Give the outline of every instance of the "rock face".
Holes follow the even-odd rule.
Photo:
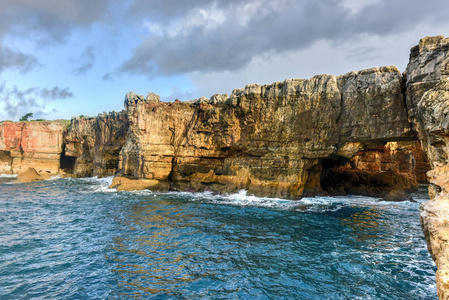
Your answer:
[[[18,182],[24,183],[31,182],[40,181],[44,180],[44,176],[43,178],[34,168],[28,168],[28,169],[18,175],[17,183]]]
[[[414,125],[424,148],[428,155],[433,170],[428,173],[431,185],[429,189],[431,200],[422,206],[421,221],[428,245],[428,249],[436,263],[438,268],[436,276],[438,295],[440,299],[449,299],[449,184],[448,174],[449,168],[449,151],[447,147],[449,139],[449,39],[442,36],[423,38],[419,44],[411,50],[410,61],[406,71],[407,100],[410,118]]]
[[[60,155],[62,151],[63,139],[63,133],[66,127],[63,122],[55,121],[45,121],[41,122],[4,122],[0,124],[0,173],[12,174],[16,174],[29,168],[33,168],[40,172],[57,173],[60,167]]]
[[[410,192],[414,190],[418,183],[426,183],[426,173],[430,168],[426,155],[424,154],[418,141],[401,141],[397,142],[393,142],[373,144],[369,148],[362,151],[350,159],[346,158],[338,161],[328,159],[323,162],[323,170],[321,178],[321,186],[331,195],[338,195],[355,194],[380,197],[387,197],[391,191],[400,190],[406,192]],[[358,143],[350,147],[358,147]],[[408,200],[410,197],[402,197]],[[339,151],[344,155],[344,151]]]
[[[156,183],[147,186],[159,190],[175,190],[233,192],[244,189],[255,195],[296,199],[306,196],[351,193],[384,196],[394,189],[411,190],[416,187],[418,177],[422,176],[415,163],[420,151],[416,151],[416,137],[407,118],[402,77],[397,68],[392,66],[352,72],[342,76],[320,75],[307,80],[293,79],[266,85],[253,84],[233,91],[231,95],[217,95],[188,102],[161,102],[156,94],[150,92],[146,98],[129,92],[125,99],[125,110],[119,113],[105,113],[95,117],[73,118],[67,130],[56,122],[3,123],[1,129],[0,165],[2,173],[16,173],[22,168],[33,167],[53,173],[63,170],[76,176],[106,176],[118,174],[128,178],[152,180]],[[345,183],[329,179],[335,175],[352,180]]]
[[[130,93],[126,97],[125,106],[129,121],[129,129],[126,142],[121,152],[119,169],[122,175],[170,182],[170,189],[182,190],[231,192],[246,188],[249,193],[265,196],[298,199],[305,195],[328,194],[322,189],[323,165],[337,165],[352,159],[360,162],[349,169],[363,170],[363,155],[383,150],[389,142],[414,142],[416,138],[408,120],[402,88],[402,76],[396,67],[381,67],[349,73],[343,76],[324,75],[316,76],[308,80],[296,79],[265,85],[254,84],[235,90],[229,97],[216,95],[209,100],[202,98],[191,102],[160,103],[154,95],[146,98]],[[380,159],[376,170],[371,169],[366,172],[366,177],[388,174],[404,183],[407,190],[416,187],[416,175],[413,167],[399,167],[401,163],[410,163],[411,155],[403,155],[402,159],[389,164]],[[388,193],[393,186],[386,186],[381,194]],[[343,192],[358,192],[343,187]]]
[[[68,172],[80,177],[95,176],[108,176],[113,175],[118,170],[119,158],[119,154],[125,142],[125,137],[128,130],[128,124],[127,115],[123,112],[118,113],[112,112],[100,114],[98,117],[93,117],[73,118],[64,138],[64,150],[61,160],[61,168]]]

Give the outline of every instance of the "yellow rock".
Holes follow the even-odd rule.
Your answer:
[[[145,189],[156,191],[168,191],[169,187],[169,182],[150,179],[132,179],[124,177],[115,177],[112,183],[109,188],[114,188],[118,191],[126,191],[147,190]]]
[[[23,183],[29,182],[40,181],[44,180],[44,176],[43,178],[34,168],[28,168],[27,170],[22,173],[18,175],[18,180],[16,181]]]

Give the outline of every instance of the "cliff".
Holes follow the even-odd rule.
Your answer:
[[[59,172],[60,166],[60,157],[63,145],[63,134],[66,129],[66,124],[60,121],[46,121],[42,122],[6,122],[0,123],[0,173],[11,174],[16,174],[31,167],[42,173],[48,173],[55,174]]]
[[[229,192],[245,189],[256,195],[297,199],[305,195],[331,194],[335,192],[332,182],[326,181],[326,170],[345,165],[340,171],[358,176],[363,173],[366,180],[357,183],[359,189],[349,185],[338,193],[362,193],[371,188],[369,194],[385,196],[395,188],[411,190],[417,185],[415,170],[411,165],[413,149],[420,151],[416,144],[416,138],[408,120],[402,88],[402,76],[396,67],[383,67],[348,73],[343,76],[324,75],[316,76],[308,80],[294,79],[267,85],[254,84],[233,91],[232,95],[215,95],[210,99],[202,98],[189,102],[176,101],[172,103],[160,102],[157,95],[151,93],[145,98],[130,92],[125,99],[125,107],[129,122],[129,128],[125,143],[120,155],[120,174],[131,177],[153,180],[153,189],[163,189]],[[403,151],[392,164],[388,154],[374,158],[363,153],[385,152],[389,142],[400,143],[393,148]],[[383,187],[374,189],[373,175]],[[323,190],[323,181],[329,183]]]
[[[436,276],[438,295],[440,299],[449,299],[449,184],[448,172],[449,168],[449,151],[447,147],[449,139],[449,39],[442,36],[423,38],[419,44],[411,50],[410,59],[406,72],[407,101],[409,108],[410,119],[414,125],[431,164],[433,170],[428,173],[431,185],[429,189],[431,200],[422,206],[421,221],[430,252],[437,265],[438,269]]]
[[[120,175],[129,179],[117,179],[113,186],[119,189],[135,189],[142,183],[141,188],[166,191],[173,190],[232,192],[245,189],[253,195],[298,199],[304,196],[357,194],[386,197],[392,192],[414,190],[419,181],[425,181],[424,173],[429,167],[408,118],[402,75],[396,67],[391,66],[352,72],[342,76],[320,75],[307,80],[292,79],[267,85],[252,84],[233,91],[231,95],[216,95],[187,102],[176,101],[172,103],[161,102],[156,94],[150,92],[146,98],[129,92],[125,97],[125,111],[101,114],[97,117],[73,118],[68,129],[57,131],[60,140],[41,138],[42,132],[54,130],[51,123],[42,123],[40,128],[26,129],[40,122],[16,123],[4,123],[3,152],[1,156],[3,172],[18,173],[22,167],[44,168],[21,158],[37,157],[53,173],[59,169],[77,176],[97,176]],[[26,131],[35,135],[43,144],[31,149],[21,147],[28,141]],[[25,137],[21,143],[14,146],[10,141],[20,140],[16,131]],[[44,157],[43,153],[54,155]]]
[[[62,163],[62,167],[65,171],[81,177],[98,176],[113,176],[118,169],[119,161],[119,154],[125,142],[126,136],[128,129],[128,119],[126,113],[122,111],[118,113],[114,112],[100,114],[96,117],[73,118],[64,138],[64,151],[61,158]]]

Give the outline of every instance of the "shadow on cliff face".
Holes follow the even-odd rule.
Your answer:
[[[60,169],[67,173],[73,173],[77,157],[71,156],[66,156],[65,148],[65,144],[63,144],[63,150],[60,157]]]
[[[395,169],[390,168],[386,170],[363,170],[357,169],[354,161],[339,156],[325,159],[321,162],[322,168],[320,179],[321,186],[329,195],[338,196],[343,196],[349,194],[376,197],[384,197],[394,190],[399,190],[411,192],[417,189],[418,183],[414,174],[406,173],[402,173]]]
[[[351,158],[336,155],[320,160],[319,167],[314,168],[320,169],[319,178],[319,182],[322,189],[330,195],[337,196],[342,196],[347,194],[351,194],[376,197],[385,197],[392,192],[396,193],[400,191],[408,193],[416,190],[419,183],[427,183],[426,174],[430,167],[427,157],[421,147],[420,142],[416,141],[380,142],[368,144],[364,150],[359,151],[356,155]],[[392,198],[391,195],[386,198]]]

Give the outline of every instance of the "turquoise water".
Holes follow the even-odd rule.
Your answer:
[[[327,197],[307,198],[300,202],[252,197],[243,192],[227,196],[219,196],[208,193],[193,194],[187,193],[116,192],[107,188],[112,179],[59,179],[27,184],[15,184],[4,178],[0,178],[0,299],[437,299],[434,278],[435,267],[427,251],[419,222],[419,202],[388,203],[365,197]],[[418,194],[414,196],[421,203],[424,196]]]

